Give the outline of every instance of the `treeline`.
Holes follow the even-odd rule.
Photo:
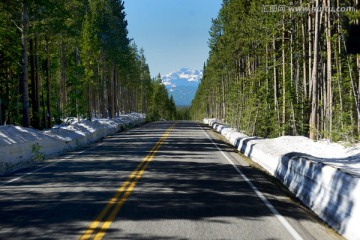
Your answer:
[[[123,0],[1,0],[0,5],[0,124],[14,124],[41,129],[50,127],[55,123],[60,123],[64,118],[77,116],[90,119],[94,117],[113,117],[123,113],[133,111],[147,113],[155,102],[154,97],[154,89],[159,88],[159,82],[152,80],[144,54],[128,36],[126,17]],[[168,97],[164,95],[162,101],[170,101]]]
[[[146,116],[148,121],[167,120],[172,120],[176,119],[177,111],[176,107],[175,102],[172,96],[169,97],[168,92],[165,86],[162,82],[160,74],[159,74],[156,79],[154,79],[151,90],[152,94],[149,100],[150,102],[150,106],[148,110],[147,116]]]
[[[217,18],[213,20],[209,38],[210,55],[204,67],[204,76],[192,104],[191,111],[191,118],[216,117],[249,134],[266,137],[275,137],[283,135],[305,135],[313,139],[326,138],[334,140],[358,140],[360,135],[360,97],[359,93],[360,83],[360,55],[348,55],[345,43],[349,24],[358,22],[360,13],[354,10],[359,0],[332,1],[328,0],[270,1],[224,0]],[[327,11],[326,9],[348,10],[346,11]],[[297,7],[298,11],[291,11],[290,7]]]
[[[191,119],[190,112],[190,108],[186,106],[187,107],[183,106],[179,106],[178,108],[177,106],[176,113],[176,119],[179,120],[189,120]]]

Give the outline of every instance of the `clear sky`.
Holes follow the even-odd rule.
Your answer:
[[[209,32],[211,25],[211,19],[216,18],[221,6],[222,0],[124,0],[125,4],[125,11],[127,14],[129,37],[134,39],[139,48],[143,48],[145,52],[145,56],[150,67],[151,75],[154,76],[159,73],[164,74],[184,68],[188,68],[201,70],[204,63],[208,57],[208,46]]]

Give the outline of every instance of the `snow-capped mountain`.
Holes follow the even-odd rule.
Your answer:
[[[167,74],[162,77],[162,80],[165,85],[169,85],[174,81],[182,80],[186,80],[188,82],[200,82],[201,79],[203,75],[202,71],[196,70],[192,70],[187,68],[183,68],[179,70],[181,71],[174,72]]]
[[[183,68],[178,71],[170,73],[162,76],[162,81],[168,90],[169,94],[171,94],[175,101],[176,105],[180,106],[187,106],[191,105],[191,102],[194,97],[203,75],[203,72],[198,70],[194,70],[186,68]]]

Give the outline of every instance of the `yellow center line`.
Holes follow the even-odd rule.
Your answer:
[[[142,169],[140,170],[138,174],[134,180],[131,184],[129,188],[128,188],[123,196],[117,204],[114,209],[111,213],[108,218],[103,224],[101,228],[94,238],[96,240],[101,240],[104,235],[106,231],[110,226],[112,223],[114,219],[129,196],[136,185],[136,184],[143,174],[145,170],[154,157],[155,157],[156,153],[160,147],[160,146],[170,133],[171,129],[170,131],[166,133],[162,140],[159,143],[153,153],[148,159],[146,163]]]
[[[128,178],[120,187],[117,191],[115,195],[109,200],[106,206],[99,215],[90,225],[88,228],[88,230],[84,233],[80,239],[81,240],[90,239],[91,235],[92,235],[94,230],[97,228],[101,221],[114,204],[116,203],[118,199],[121,194],[129,184],[134,176],[136,176],[137,172],[143,164],[144,163],[143,160],[131,174]]]
[[[122,206],[136,185],[138,181],[143,174],[148,165],[152,160],[160,147],[160,146],[168,136],[177,123],[174,123],[162,136],[159,140],[131,174],[128,178],[120,187],[117,191],[115,195],[109,200],[106,206],[99,215],[89,226],[85,233],[81,236],[80,240],[90,239],[96,229],[97,229],[101,222],[104,222],[99,231],[93,239],[102,239],[106,231],[110,226],[112,222],[120,210]],[[103,219],[116,202],[118,202],[106,221],[103,221]],[[119,197],[124,193],[123,197],[118,201]],[[128,187],[129,183],[131,185]],[[124,190],[127,188],[125,192]]]

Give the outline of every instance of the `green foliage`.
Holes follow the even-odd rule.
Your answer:
[[[41,152],[42,146],[38,143],[34,143],[36,144],[33,144],[31,148],[32,150],[32,160],[36,162],[38,162],[44,160],[45,156],[45,154]]]
[[[308,135],[311,104],[311,69],[314,57],[313,49],[309,49],[309,41],[314,47],[313,39],[314,29],[310,29],[308,18],[315,19],[311,12],[299,12],[295,13],[290,11],[266,12],[261,11],[265,5],[300,6],[300,1],[286,1],[224,0],[222,7],[217,17],[212,20],[212,25],[209,32],[210,38],[208,42],[210,50],[208,59],[204,66],[204,75],[189,111],[192,119],[200,120],[205,117],[215,117],[250,135],[255,135],[265,137],[277,137],[284,134],[289,135]],[[358,96],[359,82],[359,70],[356,62],[360,56],[346,56],[344,40],[348,24],[358,19],[359,11],[344,13],[330,13],[331,27],[331,58],[332,76],[331,83],[332,115],[328,113],[329,104],[327,70],[326,13],[321,14],[319,41],[319,53],[317,111],[317,130],[318,136],[328,138],[332,136],[334,140],[346,140],[357,139],[360,134],[360,120],[357,110],[356,99],[360,100]],[[353,6],[352,1],[347,0],[338,4],[342,6]],[[312,7],[313,1],[302,1],[302,5]],[[339,3],[331,2],[333,8]],[[332,122],[330,127],[330,118]]]
[[[28,33],[26,37],[28,45],[28,64],[27,69],[29,75],[30,121],[33,126],[41,129],[50,127],[53,122],[60,124],[63,118],[72,117],[86,118],[99,117],[113,117],[132,111],[148,113],[152,95],[152,85],[149,68],[146,62],[143,49],[139,51],[135,43],[129,39],[124,4],[123,0],[73,0],[69,1],[41,0],[28,0]],[[21,63],[22,51],[21,37],[22,15],[22,8],[18,1],[7,1],[0,4],[0,124],[21,124],[22,115],[21,90],[18,82],[22,75]],[[174,118],[170,113],[165,118]],[[172,106],[161,105],[166,109]]]
[[[188,120],[192,119],[190,117],[190,108],[188,107],[178,107],[176,110],[176,119],[179,120]]]
[[[169,98],[165,85],[162,83],[160,73],[157,78],[152,81],[152,89],[153,93],[150,99],[150,102],[149,111],[147,115],[147,121],[169,120],[174,120],[176,116],[176,108],[175,103],[171,95]]]

